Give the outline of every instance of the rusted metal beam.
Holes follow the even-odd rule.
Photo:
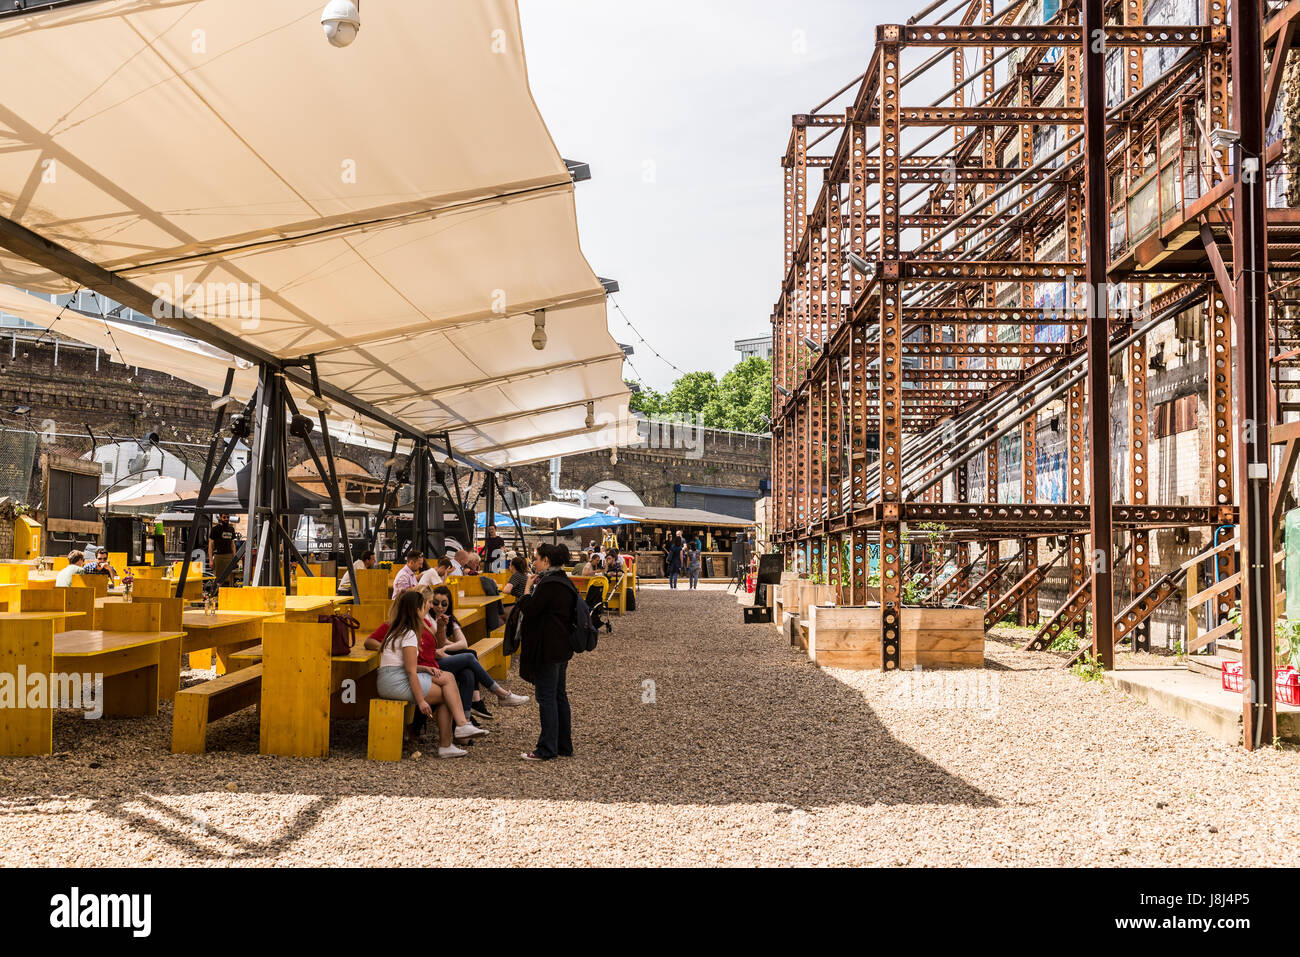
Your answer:
[[[1241,618],[1243,681],[1247,690],[1243,710],[1243,736],[1248,750],[1272,744],[1277,729],[1274,684],[1272,533],[1269,494],[1267,283],[1268,256],[1264,159],[1266,119],[1263,112],[1262,65],[1262,5],[1260,0],[1232,0],[1232,108],[1238,140],[1233,193],[1236,349],[1241,372],[1237,386],[1238,459],[1237,492],[1241,510],[1239,534],[1244,575],[1241,593]]]

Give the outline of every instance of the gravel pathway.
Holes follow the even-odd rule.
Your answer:
[[[536,739],[536,708],[500,709],[492,733],[463,760],[438,761],[429,742],[420,758],[386,765],[365,761],[365,722],[337,724],[328,760],[261,758],[252,710],[214,724],[204,757],[170,755],[170,707],[156,719],[86,722],[70,712],[56,715],[54,758],[0,759],[0,864],[76,865],[589,864],[1087,865],[1300,863],[1300,825],[1294,801],[1300,751],[1270,749],[1251,754],[1220,743],[1119,693],[1060,671],[1056,655],[1017,652],[1009,643],[989,641],[986,671],[891,675],[818,669],[784,645],[772,626],[743,626],[736,600],[716,586],[694,592],[646,587],[634,615],[614,619],[615,632],[570,666],[577,757],[538,765],[517,760]]]

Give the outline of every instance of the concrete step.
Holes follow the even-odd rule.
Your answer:
[[[1215,644],[1216,651],[1216,655],[1224,660],[1233,661],[1240,661],[1242,654],[1240,638],[1235,637],[1219,639]]]
[[[1176,717],[1224,742],[1235,745],[1242,744],[1242,697],[1240,693],[1222,690],[1219,679],[1183,668],[1124,668],[1105,673],[1105,680],[1113,686],[1132,695],[1151,707]],[[1287,705],[1278,705],[1278,735],[1284,741],[1300,743],[1300,708]]]
[[[1190,672],[1200,674],[1215,680],[1221,680],[1222,666],[1225,661],[1235,661],[1239,659],[1226,658],[1220,655],[1209,655],[1198,654],[1190,656],[1186,659],[1187,667]]]

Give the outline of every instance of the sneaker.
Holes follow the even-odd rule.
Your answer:
[[[529,696],[510,693],[507,697],[499,699],[499,703],[503,706],[508,707],[517,707],[527,704],[530,700]]]
[[[481,700],[472,702],[470,718],[480,717],[486,720],[493,720],[494,717],[487,708],[485,703]]]
[[[438,754],[440,758],[456,758],[466,756],[469,752],[454,745],[444,747],[439,747]]]
[[[453,734],[454,739],[461,740],[489,734],[489,732],[485,729],[477,727],[471,724],[465,724],[455,728]]]

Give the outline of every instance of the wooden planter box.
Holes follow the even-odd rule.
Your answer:
[[[900,668],[908,671],[919,665],[923,668],[981,668],[984,662],[984,610],[977,608],[937,608],[907,607],[902,610],[902,646],[900,652]],[[808,647],[809,658],[822,666],[862,670],[879,670],[881,666],[881,610],[879,606],[842,607],[815,605],[810,608]]]
[[[816,584],[810,580],[804,579],[796,581],[796,593],[797,611],[800,621],[806,621],[809,617],[811,607],[818,604],[832,604],[835,600],[831,586],[822,584]],[[795,605],[786,610],[795,611]]]

